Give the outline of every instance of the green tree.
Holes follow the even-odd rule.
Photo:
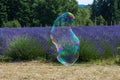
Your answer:
[[[105,25],[105,20],[101,15],[97,17],[96,20],[96,24],[99,25]]]
[[[93,23],[90,18],[91,14],[89,13],[91,13],[91,9],[89,5],[88,7],[84,8],[79,8],[79,9],[75,17],[76,17],[75,21],[76,19],[75,24],[77,26],[86,26],[84,25],[88,26],[92,26],[93,24]]]
[[[0,0],[0,28],[2,26],[3,22],[7,21],[7,15],[8,17],[7,12],[7,5],[6,7],[7,0],[6,1],[4,0]]]
[[[116,0],[114,1],[114,5],[113,12],[114,10],[113,15],[113,20],[112,20],[114,24],[120,24],[120,0]]]
[[[8,20],[11,21],[15,19],[19,20],[19,22],[20,22],[22,26],[26,26],[27,22],[29,18],[27,17],[29,14],[28,6],[27,2],[24,1],[26,0],[8,0],[8,2],[7,6],[9,7],[8,12]]]
[[[78,5],[76,1],[77,0],[43,0],[39,1],[38,7],[37,5],[35,10],[36,14],[37,21],[38,19],[40,23],[43,27],[44,26],[46,25],[51,26],[52,25],[54,20],[55,20],[57,16],[67,11],[72,12],[70,13],[76,14],[78,10]]]
[[[97,17],[101,15],[103,16],[103,17],[106,21],[108,25],[113,25],[117,23],[118,25],[120,18],[119,14],[120,12],[119,6],[120,2],[119,4],[120,0],[94,0],[92,7],[92,17],[91,17],[95,24],[96,18]]]
[[[91,18],[96,25],[96,15],[97,17],[100,13],[99,12],[99,7],[98,9],[99,5],[98,7],[98,1],[96,0],[94,0],[92,5],[91,8],[92,6],[92,11]]]
[[[34,9],[37,4],[38,4],[38,0],[8,0],[7,3],[8,11],[7,9],[8,17],[8,21],[10,21],[15,20],[15,19],[19,21],[22,26],[33,26],[34,24],[35,19],[34,16]]]
[[[2,26],[5,27],[15,27],[13,28],[21,27],[20,22],[19,24],[18,20],[14,20],[12,21],[4,22]]]

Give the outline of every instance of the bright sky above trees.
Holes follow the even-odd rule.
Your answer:
[[[93,2],[93,0],[75,0],[78,1],[78,4],[85,4],[86,5],[94,3]]]

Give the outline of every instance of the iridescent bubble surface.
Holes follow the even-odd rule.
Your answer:
[[[79,54],[77,52],[79,48],[80,42],[78,38],[74,33],[71,28],[74,20],[75,18],[73,14],[69,12],[66,12],[62,14],[63,15],[58,16],[56,20],[55,20],[53,25],[51,31],[50,37],[53,43],[56,47],[57,51],[57,60],[66,66],[68,66],[74,64],[77,60],[79,56]]]

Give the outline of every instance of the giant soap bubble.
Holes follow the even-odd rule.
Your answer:
[[[79,40],[75,34],[72,30],[71,28],[74,20],[75,18],[73,14],[69,12],[66,12],[62,14],[63,15],[58,16],[56,20],[55,20],[53,25],[51,31],[50,37],[53,43],[56,47],[57,51],[57,60],[66,66],[68,66],[74,64],[77,60],[79,56],[79,54],[77,52],[79,48]]]

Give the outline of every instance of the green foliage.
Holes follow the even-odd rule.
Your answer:
[[[88,26],[92,26],[93,24],[93,23],[90,18],[90,11],[89,7],[85,8],[79,8],[79,9],[76,15],[75,16],[76,20],[75,18],[75,26],[86,26],[84,25]]]
[[[100,55],[96,47],[95,46],[95,45],[92,41],[88,40],[80,39],[80,47],[79,54],[80,58],[79,56],[79,61],[86,61],[84,62],[88,61],[86,62],[90,61],[100,59]]]
[[[115,61],[119,66],[120,64],[120,47],[117,47],[117,52],[116,61]]]
[[[115,11],[114,22],[114,24],[120,24],[120,14],[119,16],[120,12],[120,9],[119,9]]]
[[[19,21],[22,26],[30,26],[34,25],[33,21],[37,20],[34,18],[35,13],[34,15],[34,9],[38,3],[38,0],[27,0],[29,1],[23,0],[0,0],[0,26],[2,26],[3,22],[16,20],[20,20]]]
[[[115,58],[116,49],[114,49],[114,48],[108,41],[102,40],[101,39],[101,43],[103,50],[104,48],[104,53],[102,53],[102,58],[104,59]]]
[[[28,60],[37,59],[38,58],[43,60],[44,58],[45,60],[46,55],[46,51],[45,50],[42,46],[40,42],[34,38],[29,36],[23,35],[24,36],[17,37],[10,42],[8,46],[8,48],[6,52],[6,56],[10,57],[14,60]]]
[[[13,59],[11,57],[1,56],[0,57],[0,62],[9,62]]]
[[[21,26],[18,20],[12,20],[14,21],[9,21],[5,23],[3,23],[3,27],[21,27]]]
[[[94,0],[93,4],[92,5],[92,16],[91,17],[95,24],[96,17],[99,17],[100,15],[104,18],[108,25],[110,25],[119,24],[120,18],[120,14],[119,16],[120,10],[119,4],[120,0]]]
[[[68,11],[74,14],[76,14],[78,10],[78,5],[76,0],[27,0],[29,1],[25,0],[1,0],[0,3],[0,26],[2,26],[3,22],[11,21],[16,20],[18,20],[23,27],[26,26],[42,26],[40,25],[44,26],[46,25],[50,26],[52,25],[54,20],[55,20],[57,16],[63,13]]]
[[[103,41],[102,39],[100,44],[104,51],[102,52],[104,53],[100,53],[100,52],[97,48],[96,44],[92,41],[88,39],[89,40],[80,39],[80,43],[81,41],[80,45],[79,56],[80,54],[79,61],[83,62],[84,61],[88,61],[86,62],[91,61],[96,60],[94,61],[99,60],[107,60],[114,59],[114,60],[118,57],[115,57],[120,55],[119,53],[119,55],[117,54],[116,53],[116,49],[114,49],[114,47],[108,42],[104,40]]]
[[[120,42],[118,38],[114,38],[114,41],[117,47],[116,46],[116,50],[117,50],[115,55],[116,59],[116,63],[120,65]]]
[[[96,24],[94,25],[98,24],[96,25],[105,25],[105,20],[101,15],[97,17],[96,18]]]
[[[39,1],[38,5],[36,7],[34,13],[35,11],[36,16],[35,17],[39,20],[40,20],[42,26],[49,25],[47,26],[51,26],[56,18],[57,18],[57,16],[63,13],[68,11],[74,14],[76,14],[78,10],[78,5],[76,1],[77,0],[42,0],[40,1]]]
[[[109,25],[120,24],[120,0],[94,0],[93,4],[88,6],[84,8],[79,8],[78,4],[76,0],[0,0],[0,27],[2,26],[4,22],[10,22],[8,21],[18,20],[21,25],[21,26],[25,27],[26,26],[52,26],[53,23],[56,18],[56,17],[65,12],[70,12],[74,14],[76,18],[76,22],[75,22],[74,26],[81,26],[83,25],[92,26],[94,21],[95,26],[96,25],[104,25],[108,24]],[[91,20],[92,18],[92,22]]]
[[[0,26],[2,26],[3,22],[6,21],[7,21],[7,15],[8,17],[7,10],[6,1],[2,0],[0,0]]]
[[[86,22],[85,25],[88,26],[93,26],[93,24],[92,20],[88,18],[87,20],[86,18]]]
[[[56,52],[55,48],[56,49],[54,44],[53,44],[51,39],[49,38],[47,42],[48,42],[48,45],[50,49],[49,51],[51,52],[48,54],[52,54],[48,56],[49,61],[56,62],[57,62],[57,58],[56,60],[57,56]]]

